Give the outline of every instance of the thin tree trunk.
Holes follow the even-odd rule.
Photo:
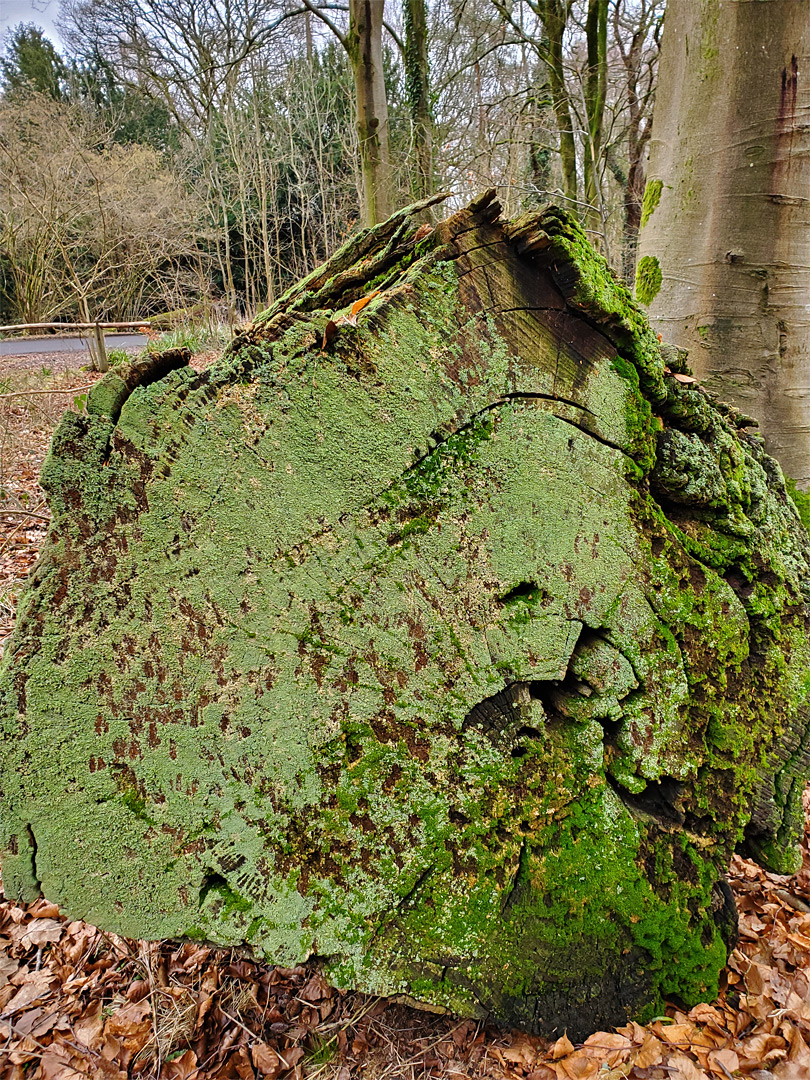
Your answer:
[[[641,221],[643,192],[645,177],[644,167],[640,155],[635,155],[631,149],[630,161],[624,193],[624,208],[622,258],[622,276],[630,287],[634,280],[639,229]]]
[[[607,88],[607,18],[608,0],[589,0],[586,22],[587,70],[584,86],[584,96],[587,128],[583,167],[584,197],[589,206],[587,219],[590,230],[604,234],[605,217],[602,205],[602,192],[600,173],[603,122]]]
[[[413,196],[417,199],[421,199],[432,194],[434,189],[433,136],[433,120],[430,97],[428,54],[427,13],[425,0],[405,0],[404,8],[405,38],[404,58],[406,95],[412,122],[416,165],[412,175]]]
[[[543,24],[548,40],[548,58],[549,84],[559,137],[559,148],[563,177],[563,192],[569,200],[577,200],[577,176],[576,147],[564,66],[563,41],[566,22],[566,14],[558,0],[546,0],[541,7]]]
[[[688,348],[696,373],[714,389],[759,419],[768,449],[804,489],[810,487],[810,206],[810,80],[810,22],[808,4],[787,0],[752,3],[697,4],[692,0],[670,0],[667,10],[657,104],[643,212],[637,289],[664,338]]]
[[[357,123],[360,147],[363,181],[364,218],[366,225],[372,225],[390,216],[393,204],[389,144],[388,110],[382,62],[382,31],[384,0],[349,0],[350,25],[347,46],[354,77],[357,107]]]
[[[260,213],[264,286],[264,295],[265,303],[269,306],[275,298],[275,293],[270,251],[270,243],[268,225],[268,206],[266,164],[261,130],[255,78],[254,73],[253,90],[253,104],[255,145],[260,202]]]

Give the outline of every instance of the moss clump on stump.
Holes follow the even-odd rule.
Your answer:
[[[279,964],[314,963],[334,982],[547,1032],[565,1027],[573,1035],[659,1009],[665,997],[690,1002],[713,995],[735,923],[722,873],[738,845],[783,871],[794,867],[808,754],[808,539],[776,465],[702,390],[668,375],[647,321],[572,220],[555,208],[503,225],[491,193],[422,236],[408,210],[356,238],[243,332],[213,369],[197,375],[177,357],[109,375],[93,390],[86,415],[66,414],[42,473],[54,515],[47,545],[31,579],[2,671],[2,865],[5,891],[24,898],[44,895],[106,929],[149,938],[180,936],[241,945]],[[373,300],[348,320],[351,304],[375,290]]]

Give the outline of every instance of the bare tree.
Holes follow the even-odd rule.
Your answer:
[[[205,287],[204,256],[197,244],[200,206],[176,176],[168,170],[152,148],[117,146],[80,107],[56,102],[42,94],[0,103],[0,217],[8,281],[6,299],[22,321],[37,321],[71,313],[86,321],[101,318],[139,318],[152,311],[196,301]]]
[[[622,276],[629,285],[634,280],[638,234],[642,218],[642,201],[645,183],[645,162],[651,132],[653,108],[657,77],[660,34],[665,4],[663,0],[614,0],[612,15],[612,52],[620,58],[618,80],[622,84],[620,94],[622,104],[615,126],[617,130],[606,146],[607,163],[623,194]]]

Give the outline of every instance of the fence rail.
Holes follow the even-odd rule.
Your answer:
[[[150,329],[150,323],[147,319],[135,322],[95,322],[73,323],[43,323],[13,324],[0,326],[0,333],[36,329],[92,330],[95,338],[95,344],[90,346],[90,352],[94,369],[105,373],[109,368],[109,364],[104,337],[104,331],[110,329]]]
[[[150,320],[139,320],[141,321],[117,322],[90,322],[76,323],[50,322],[6,325],[0,326],[0,332],[10,332],[34,329],[61,329],[65,330],[86,329],[94,329],[98,327],[102,329],[121,329],[150,328]]]

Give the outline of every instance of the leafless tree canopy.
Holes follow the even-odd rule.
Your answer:
[[[60,13],[65,55],[40,57],[45,76],[34,71],[18,29],[6,42],[2,115],[2,286],[7,304],[21,320],[69,314],[124,318],[215,299],[242,315],[259,309],[321,261],[360,224],[438,189],[451,190],[459,203],[494,183],[510,215],[552,198],[568,201],[617,270],[632,279],[664,0],[409,0],[402,4],[319,3],[314,0],[192,0],[64,0]],[[382,50],[372,66],[365,31],[378,36]],[[371,11],[372,26],[365,28],[361,9]]]

